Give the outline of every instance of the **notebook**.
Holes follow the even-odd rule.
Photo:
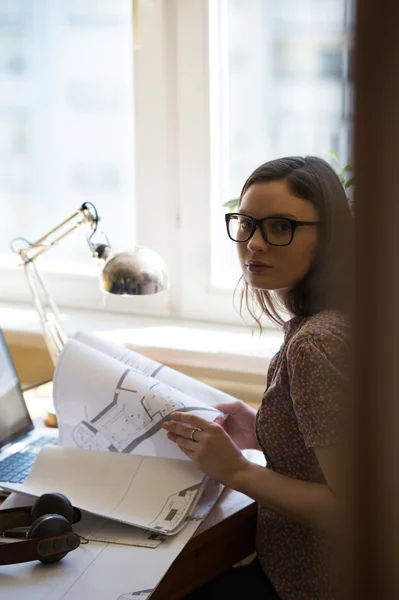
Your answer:
[[[1,487],[10,483],[17,486],[22,484],[28,475],[38,453],[43,446],[57,444],[58,429],[36,427],[31,418],[26,404],[19,379],[3,334],[0,329],[0,494],[3,495]]]

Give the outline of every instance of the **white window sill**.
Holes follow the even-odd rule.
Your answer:
[[[120,315],[107,312],[71,311],[61,316],[66,334],[71,335],[80,329],[92,332],[102,337],[127,346],[159,362],[186,367],[192,367],[214,371],[224,371],[259,376],[264,380],[270,360],[280,347],[283,333],[277,330],[264,331],[261,337],[248,328],[197,322],[172,321],[170,319]],[[13,305],[0,303],[0,325],[7,335],[8,342],[24,346],[45,347],[38,317],[34,309],[26,305]]]

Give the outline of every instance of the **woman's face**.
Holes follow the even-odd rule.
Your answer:
[[[296,228],[292,242],[286,246],[274,246],[265,242],[258,226],[253,236],[248,242],[237,243],[238,253],[243,276],[251,288],[260,290],[277,291],[281,293],[287,292],[306,276],[314,259],[317,243],[317,226],[301,226]],[[268,182],[256,183],[249,188],[242,198],[238,212],[246,214],[258,219],[275,216],[291,218],[300,221],[317,221],[318,217],[315,207],[311,202],[292,195],[288,186],[284,179]]]

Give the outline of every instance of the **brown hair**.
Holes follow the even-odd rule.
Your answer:
[[[305,157],[286,157],[270,161],[261,165],[249,176],[242,189],[239,204],[247,190],[254,184],[279,180],[286,181],[292,194],[312,202],[316,209],[320,223],[318,234],[318,246],[315,259],[307,275],[289,291],[284,307],[272,292],[265,290],[252,289],[242,276],[243,286],[241,291],[240,310],[241,315],[245,306],[262,330],[260,318],[257,314],[257,309],[281,326],[284,321],[280,313],[283,308],[295,316],[309,317],[325,309],[346,310],[352,282],[351,270],[353,253],[353,218],[344,188],[336,172],[326,161],[317,157],[307,156]]]

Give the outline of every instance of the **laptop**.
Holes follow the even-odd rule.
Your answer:
[[[11,483],[17,488],[22,485],[29,473],[37,455],[43,446],[51,444],[57,444],[58,430],[54,428],[40,428],[35,426],[29,414],[18,377],[3,334],[0,329],[0,495],[5,495],[1,487]]]

